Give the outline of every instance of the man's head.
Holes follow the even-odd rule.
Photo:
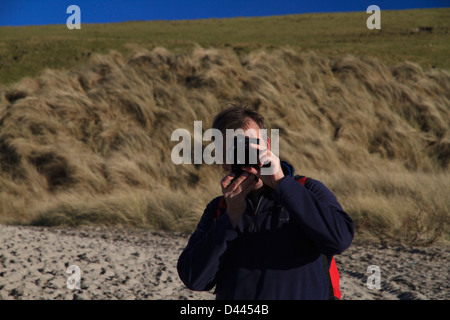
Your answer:
[[[246,136],[253,138],[259,138],[261,144],[270,148],[270,145],[260,130],[261,129],[266,129],[264,117],[252,109],[235,105],[222,111],[216,116],[213,122],[212,128],[220,130],[223,136],[223,141],[225,141],[226,129],[234,129],[232,130],[242,129]],[[225,158],[221,167],[229,173],[231,170],[231,165],[226,163]],[[260,178],[255,188],[260,188],[263,184]],[[226,143],[224,143],[223,155],[226,156]]]
[[[224,110],[217,114],[213,122],[212,128],[219,129],[224,135],[226,129],[237,129],[241,128],[245,130],[249,125],[252,120],[260,129],[266,129],[264,117],[252,109],[236,105],[231,107]]]

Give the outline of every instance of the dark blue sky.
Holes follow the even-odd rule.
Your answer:
[[[0,0],[0,26],[9,25],[28,25],[65,24],[69,14],[65,13],[68,6],[74,4],[79,6],[81,10],[81,23],[96,23],[117,22],[135,20],[171,20],[194,19],[231,17],[242,16],[260,16],[323,12],[365,11],[368,6],[374,4],[379,6],[383,10],[450,7],[450,0],[365,0],[217,0],[130,0],[126,1],[111,0]]]

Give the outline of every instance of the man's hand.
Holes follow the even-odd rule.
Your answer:
[[[256,176],[262,180],[264,184],[274,189],[279,185],[284,176],[283,169],[282,171],[280,160],[271,150],[266,148],[266,146],[254,144],[250,144],[249,146],[259,150],[259,169],[255,169],[254,167],[243,167],[244,171]],[[265,174],[261,174],[261,167],[266,163],[270,163],[270,167],[265,168]]]
[[[244,212],[246,208],[246,203],[245,199],[247,194],[253,189],[258,179],[253,175],[252,175],[245,172],[237,178],[232,182],[235,174],[230,174],[224,177],[221,181],[222,192],[224,196],[225,200],[227,204],[227,213],[233,226],[236,227]]]

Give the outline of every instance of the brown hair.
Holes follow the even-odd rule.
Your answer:
[[[224,133],[226,129],[233,129],[244,128],[249,121],[249,119],[253,120],[261,129],[266,129],[265,124],[264,117],[260,114],[254,110],[250,108],[238,105],[234,105],[226,109],[217,114],[213,121],[212,128],[217,129]]]

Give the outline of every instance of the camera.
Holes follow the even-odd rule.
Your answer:
[[[237,135],[234,139],[233,147],[229,151],[229,157],[232,162],[231,168],[231,172],[235,174],[235,178],[233,180],[240,176],[244,171],[241,169],[244,167],[253,167],[259,170],[259,150],[254,148],[250,147],[250,144],[255,144],[259,145],[261,141],[257,138],[252,138],[242,135]],[[271,165],[269,164],[271,163],[263,165],[266,166]]]

